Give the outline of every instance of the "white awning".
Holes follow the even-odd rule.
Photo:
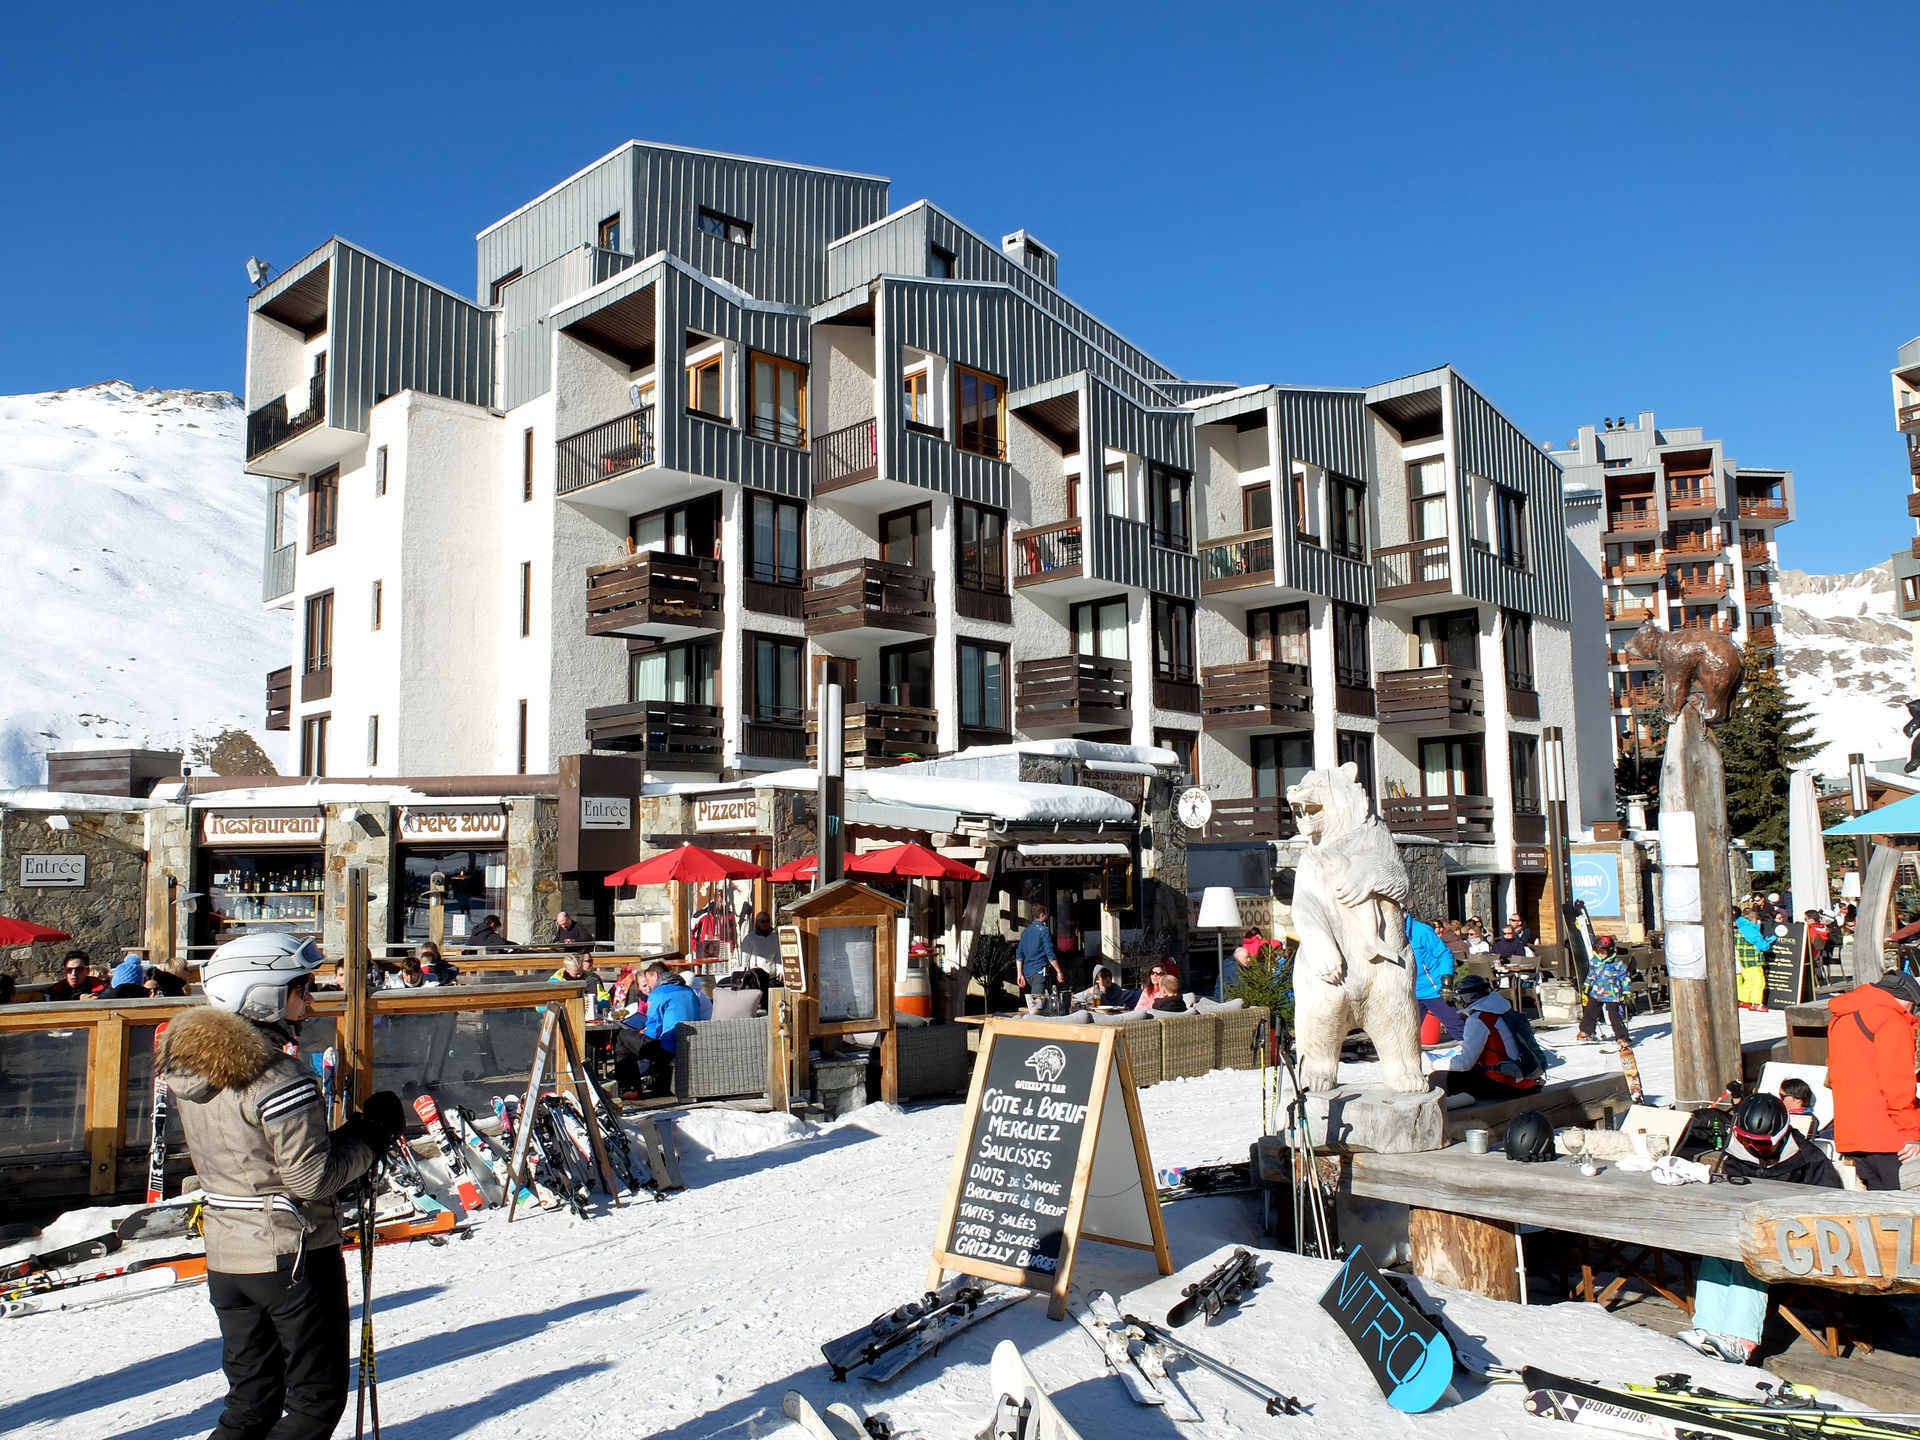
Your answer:
[[[1088,760],[1083,762],[1086,769],[1098,773],[1114,773],[1153,776],[1158,773],[1155,766],[1143,762],[1102,760]]]
[[[1036,859],[1052,859],[1086,857],[1088,863],[1097,864],[1112,858],[1124,858],[1130,855],[1130,849],[1125,843],[1114,841],[1097,841],[1077,844],[1069,843],[1022,843],[1015,847],[1017,853],[1024,857]]]

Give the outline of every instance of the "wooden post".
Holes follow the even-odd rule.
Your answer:
[[[110,1195],[115,1188],[118,1153],[124,1138],[127,1047],[127,1033],[125,1019],[118,1013],[103,1015],[89,1027],[86,1117],[89,1146],[89,1194]]]
[[[1886,972],[1884,949],[1894,892],[1903,853],[1899,848],[1862,840],[1872,848],[1862,871],[1861,895],[1858,904],[1856,926],[1849,953],[1850,978],[1855,985],[1871,983]]]
[[[767,1083],[769,1103],[773,1110],[791,1111],[790,1075],[791,1071],[789,1012],[790,1004],[789,992],[783,988],[772,988],[767,995],[768,1052],[768,1072]]]
[[[1424,1280],[1461,1289],[1493,1299],[1517,1302],[1521,1299],[1520,1254],[1515,1225],[1415,1206],[1409,1209],[1409,1240],[1412,1268]]]
[[[364,864],[347,867],[345,885],[345,957],[346,967],[344,1007],[335,1042],[340,1057],[337,1091],[343,1114],[356,1110],[372,1091],[373,1005],[369,990],[370,961],[366,929],[368,873]]]

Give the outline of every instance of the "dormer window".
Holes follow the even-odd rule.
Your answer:
[[[745,248],[752,245],[752,226],[751,222],[732,217],[704,206],[697,211],[697,227],[700,232]]]
[[[722,421],[727,420],[726,345],[724,341],[689,332],[686,337],[685,362],[687,384],[686,405],[690,412]]]

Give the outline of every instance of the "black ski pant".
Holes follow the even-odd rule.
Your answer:
[[[294,1256],[282,1257],[276,1272],[253,1274],[209,1273],[209,1295],[217,1315],[223,1339],[223,1368],[229,1387],[225,1410],[210,1440],[327,1440],[346,1407],[349,1376],[349,1305],[343,1253],[338,1245],[306,1252],[298,1279],[293,1276]]]
[[[1483,1101],[1503,1101],[1522,1097],[1540,1088],[1536,1086],[1522,1088],[1499,1081],[1480,1067],[1464,1071],[1436,1070],[1429,1077],[1433,1088],[1441,1089],[1448,1096],[1464,1094]]]
[[[1853,1163],[1857,1175],[1867,1191],[1897,1191],[1901,1188],[1900,1179],[1901,1162],[1897,1152],[1883,1153],[1862,1153],[1850,1154],[1845,1157]]]
[[[674,1053],[659,1040],[628,1027],[624,1027],[614,1034],[613,1050],[617,1083],[623,1094],[649,1089],[658,1094],[666,1094],[673,1086]]]
[[[1579,1025],[1579,1033],[1588,1037],[1597,1037],[1597,1029],[1603,1010],[1617,1041],[1623,1045],[1630,1045],[1630,1037],[1623,1002],[1588,999],[1584,1005]]]

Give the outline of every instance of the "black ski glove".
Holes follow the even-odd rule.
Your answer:
[[[377,1156],[385,1156],[394,1146],[404,1132],[405,1124],[405,1110],[398,1096],[392,1092],[383,1090],[371,1094],[364,1103],[357,1118],[360,1123],[361,1138],[365,1139]]]

